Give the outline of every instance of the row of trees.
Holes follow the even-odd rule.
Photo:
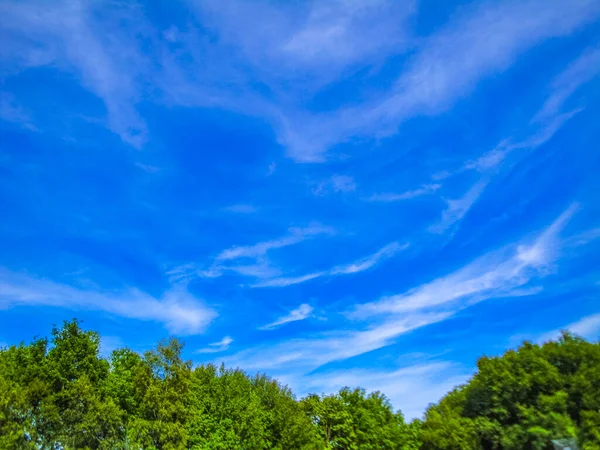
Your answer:
[[[552,440],[566,437],[579,442],[583,450],[600,450],[600,343],[591,343],[566,334],[558,341],[539,346],[528,343],[500,357],[479,359],[477,372],[469,383],[454,390],[437,404],[429,407],[423,419],[406,424],[400,412],[395,412],[384,395],[346,388],[333,395],[311,395],[299,401],[288,388],[263,375],[250,376],[241,370],[205,365],[195,367],[181,357],[182,343],[174,339],[162,342],[153,350],[140,355],[128,349],[115,350],[107,360],[99,356],[99,334],[81,328],[76,320],[52,330],[52,338],[0,349],[0,449],[221,449],[225,450],[274,449],[356,449],[441,450],[500,449],[553,449]]]

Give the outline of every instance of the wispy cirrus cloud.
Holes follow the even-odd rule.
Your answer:
[[[243,366],[250,370],[266,370],[278,376],[304,386],[301,390],[307,390],[311,383],[311,372],[328,363],[344,360],[391,345],[401,336],[427,326],[447,320],[474,303],[499,297],[529,295],[538,291],[539,285],[535,284],[553,271],[553,265],[558,258],[562,242],[559,235],[578,208],[576,204],[567,209],[532,241],[506,247],[482,256],[457,271],[414,288],[403,294],[382,298],[372,303],[357,305],[348,317],[356,320],[339,324],[335,328],[310,336],[261,345],[241,351],[224,359],[227,364]],[[344,370],[344,373],[354,373],[357,377],[352,379],[352,385],[370,386],[370,380],[379,380],[378,386],[395,371],[377,373],[366,370]],[[408,415],[415,418],[439,387],[440,397],[448,388],[439,377],[431,382],[431,394],[414,400],[414,405],[408,408]],[[341,373],[332,373],[318,376],[321,384],[315,382],[314,386],[327,390],[337,388],[341,382]],[[403,390],[399,387],[394,391],[392,382],[385,390],[396,400],[394,392]],[[468,375],[463,371],[458,371],[456,380],[464,380]],[[595,327],[595,318],[584,325],[591,328]],[[408,368],[406,374],[411,373],[412,369]],[[364,327],[357,325],[366,322]]]
[[[600,47],[596,46],[587,49],[561,73],[554,79],[550,87],[551,93],[540,110],[531,121],[537,123],[547,121],[563,113],[564,104],[577,90],[600,74]]]
[[[156,298],[136,289],[116,291],[87,290],[45,279],[17,273],[2,269],[0,273],[0,308],[19,306],[50,306],[64,308],[100,311],[132,319],[162,323],[172,333],[186,335],[202,333],[213,319],[217,318],[217,313],[182,288],[174,288],[164,293],[161,298]]]
[[[293,370],[299,373],[307,373],[329,362],[340,361],[390,345],[399,336],[414,330],[443,320],[449,317],[449,313],[426,313],[408,315],[402,318],[397,317],[363,329],[341,329],[331,330],[323,334],[307,338],[294,339],[273,344],[258,346],[244,350],[224,359],[226,363],[230,365],[244,367],[248,370]]]
[[[472,186],[462,197],[455,199],[446,199],[447,207],[442,213],[442,218],[438,223],[430,227],[429,230],[434,233],[442,233],[450,228],[464,217],[479,198],[483,192],[489,181],[488,179],[483,179]]]
[[[566,325],[558,329],[541,334],[534,339],[537,342],[541,343],[556,339],[560,336],[562,330],[566,330],[583,338],[595,341],[600,339],[600,313],[597,313],[583,317],[577,321]]]
[[[331,114],[312,115],[299,113],[283,129],[282,142],[288,146],[291,156],[303,160],[319,160],[329,147],[357,136],[370,137],[384,137],[395,133],[400,123],[411,117],[437,114],[447,109],[458,99],[474,90],[479,81],[488,75],[506,70],[518,56],[548,38],[564,36],[593,21],[600,13],[600,6],[592,0],[582,0],[570,5],[559,2],[550,3],[533,0],[520,2],[509,0],[501,2],[474,7],[425,40],[406,70],[400,74],[392,90],[382,95],[380,99],[372,99],[360,105],[339,110]],[[297,130],[291,124],[298,124]]]
[[[555,76],[548,88],[549,92],[544,102],[525,128],[526,137],[515,142],[508,139],[502,142],[495,148],[476,159],[466,163],[462,170],[475,170],[486,173],[493,171],[504,161],[508,154],[515,150],[532,150],[548,142],[562,126],[582,110],[579,106],[565,110],[564,104],[582,87],[600,74],[600,47],[591,47],[586,50],[565,69]]]
[[[351,369],[329,372],[319,372],[313,376],[304,377],[300,380],[290,380],[293,387],[299,392],[306,394],[310,392],[333,392],[347,386],[359,386],[369,391],[379,391],[385,394],[396,407],[401,406],[403,416],[408,420],[421,417],[428,405],[439,400],[455,387],[464,383],[471,375],[470,371],[457,364],[446,361],[435,361],[415,364],[397,369],[387,370]]]
[[[452,274],[437,279],[402,294],[383,298],[376,302],[359,306],[354,314],[358,317],[373,315],[396,313],[403,313],[442,307],[459,308],[472,303],[494,297],[508,295],[525,286],[531,281],[550,270],[558,255],[561,243],[559,234],[576,211],[578,206],[574,204],[566,210],[530,244],[523,244],[516,246],[509,246],[481,257]]]
[[[215,258],[219,261],[223,261],[244,258],[255,258],[263,256],[270,250],[277,249],[290,246],[301,242],[308,238],[324,234],[331,234],[335,231],[332,228],[315,225],[305,228],[292,228],[289,235],[279,238],[262,242],[248,246],[237,246],[223,251]]]
[[[230,336],[226,336],[218,342],[211,343],[205,348],[199,349],[194,351],[195,354],[216,353],[224,351],[228,349],[233,340]]]
[[[213,278],[221,276],[226,272],[234,272],[244,276],[259,278],[267,278],[276,276],[281,273],[279,269],[272,267],[267,257],[267,252],[298,244],[308,239],[321,235],[331,235],[335,233],[334,228],[317,225],[313,225],[305,228],[291,228],[288,235],[246,246],[235,246],[221,251],[208,266],[203,266],[196,263],[190,263],[177,266],[167,272],[171,280],[177,282],[197,278]]]
[[[403,250],[408,248],[408,244],[401,245],[396,241],[385,246],[373,254],[351,263],[337,266],[325,271],[315,272],[293,277],[278,277],[269,279],[253,284],[252,287],[281,287],[288,286],[305,282],[318,278],[325,277],[354,274],[368,270],[374,267],[383,260],[391,257]]]
[[[275,321],[261,327],[258,329],[265,330],[269,330],[277,328],[285,324],[292,322],[300,321],[309,318],[313,311],[313,307],[307,304],[301,304],[299,307],[291,311],[286,315],[275,320]]]
[[[30,113],[24,110],[16,101],[13,96],[7,93],[3,93],[0,97],[0,119],[13,123],[19,124],[22,127],[31,131],[38,131],[37,127],[34,124]]]
[[[189,22],[185,29],[173,26],[163,31],[148,21],[142,8],[134,4],[113,4],[97,15],[98,4],[65,1],[51,7],[43,2],[7,3],[0,6],[4,18],[1,31],[8,41],[3,53],[13,72],[33,67],[52,67],[76,74],[83,86],[102,100],[107,111],[107,126],[125,142],[139,149],[148,139],[147,125],[136,106],[143,101],[162,102],[187,106],[218,107],[268,119],[291,158],[300,161],[323,161],[330,146],[358,137],[379,138],[394,134],[401,123],[412,116],[439,114],[474,89],[482,78],[507,69],[519,55],[548,38],[565,36],[593,21],[600,13],[600,7],[592,0],[579,0],[573,3],[511,0],[465,8],[446,25],[426,38],[414,36],[410,19],[416,12],[416,2],[379,1],[367,4],[342,1],[281,5],[261,1],[250,6],[238,1],[225,6],[212,1],[190,4],[198,23]],[[350,68],[381,63],[387,56],[400,54],[410,49],[414,55],[397,78],[391,89],[367,96],[357,105],[353,99],[348,99],[349,107],[334,111],[311,112],[305,102]],[[269,89],[270,96],[256,88],[255,79],[261,79]],[[143,50],[149,46],[155,50],[157,60],[149,59]],[[220,39],[208,39],[201,30],[210,30]],[[226,51],[231,56],[225,61],[214,56]]]
[[[387,193],[375,194],[367,198],[366,200],[372,202],[393,202],[411,199],[435,193],[441,186],[441,184],[428,184],[430,185],[425,185],[417,189],[407,191],[400,193]]]
[[[313,189],[313,193],[318,196],[325,195],[329,193],[346,193],[355,191],[357,186],[355,181],[353,177],[346,175],[336,175],[338,174],[332,176],[328,179],[318,184],[316,188]]]
[[[13,72],[34,67],[51,67],[74,73],[79,77],[83,86],[103,100],[107,113],[107,126],[125,142],[139,149],[145,142],[147,137],[147,126],[135,108],[135,103],[139,100],[141,88],[136,79],[144,73],[150,73],[151,65],[140,50],[141,41],[136,41],[136,35],[125,30],[138,30],[137,38],[144,34],[140,23],[145,23],[140,9],[133,5],[113,4],[100,15],[96,14],[97,5],[87,2],[61,1],[52,5],[36,1],[26,3],[16,2],[3,2],[0,6],[0,12],[5,19],[0,27],[4,42],[3,59],[3,71]]]
[[[391,53],[396,53],[407,48],[408,19],[416,12],[416,2],[410,1],[400,3],[388,0],[377,0],[369,3],[340,1],[336,0],[329,2],[308,1],[302,4],[276,4],[266,1],[259,1],[249,5],[242,1],[233,1],[225,6],[216,1],[211,0],[196,4],[199,20],[216,31],[225,43],[243,52],[244,57],[276,90],[278,86],[274,78],[288,80],[301,79],[303,88],[315,88],[329,81],[342,70],[361,64],[373,63]],[[293,89],[300,86],[286,84]],[[373,27],[372,23],[377,23],[379,27]]]

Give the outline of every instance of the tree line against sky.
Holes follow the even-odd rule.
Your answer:
[[[368,393],[361,388],[345,388],[332,395],[312,394],[298,400],[289,388],[262,374],[250,375],[242,370],[208,365],[195,366],[182,358],[182,342],[173,338],[161,342],[152,350],[141,355],[127,348],[117,349],[107,358],[100,356],[100,335],[85,329],[75,320],[53,329],[50,338],[36,338],[31,343],[0,348],[0,449],[136,449],[177,450],[181,449],[240,450],[260,449],[429,450],[554,450],[556,440],[583,450],[600,450],[600,342],[589,342],[564,332],[558,340],[539,345],[528,342],[497,357],[481,357],[477,363],[477,371],[468,382],[448,393],[439,403],[430,405],[421,419],[407,422],[381,392]]]

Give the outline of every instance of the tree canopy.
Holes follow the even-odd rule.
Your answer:
[[[498,357],[481,357],[477,364],[478,371],[467,384],[458,387],[426,411],[423,419],[406,423],[401,413],[394,410],[384,394],[347,387],[331,395],[312,394],[298,401],[289,388],[262,374],[250,375],[239,369],[202,365],[195,366],[182,358],[183,343],[175,339],[166,340],[142,355],[126,348],[114,350],[108,359],[100,356],[100,336],[95,332],[85,330],[74,320],[53,329],[50,339],[38,338],[29,343],[0,349],[0,449],[144,449],[167,450],[189,449],[234,450],[264,449],[425,450],[433,449],[450,450],[554,450],[553,440],[570,438],[584,450],[600,450],[600,344],[589,342],[566,333],[557,341],[539,345],[527,343]]]

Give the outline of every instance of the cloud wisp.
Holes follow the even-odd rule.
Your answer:
[[[446,110],[461,97],[473,91],[479,82],[485,77],[505,70],[511,66],[518,56],[549,38],[565,36],[593,21],[600,13],[600,6],[594,1],[584,0],[568,5],[558,2],[549,3],[533,0],[520,2],[508,0],[498,3],[481,5],[456,18],[445,27],[426,39],[404,73],[400,74],[392,90],[375,99],[329,114],[312,115],[299,113],[289,118],[280,132],[282,141],[289,149],[290,155],[294,158],[308,161],[321,159],[329,147],[341,142],[346,142],[356,137],[384,137],[394,134],[402,122],[412,117],[438,114]]]
[[[138,8],[115,4],[104,10],[102,15],[96,14],[96,6],[88,2],[76,2],[62,1],[52,5],[35,1],[26,3],[5,2],[0,7],[0,11],[4,19],[0,29],[6,41],[5,62],[10,65],[12,71],[38,67],[53,67],[78,75],[81,85],[99,97],[104,103],[107,114],[107,127],[129,145],[139,149],[146,141],[148,131],[145,122],[136,110],[135,103],[139,100],[141,87],[136,81],[142,74],[151,72],[151,66],[140,50],[140,43],[134,38],[149,34],[139,24],[145,22]],[[139,33],[128,33],[134,29]]]
[[[283,287],[302,283],[319,278],[353,274],[365,271],[371,269],[384,260],[392,257],[409,246],[407,243],[403,245],[396,242],[392,242],[371,255],[348,264],[340,265],[325,271],[315,272],[293,277],[278,277],[264,280],[250,286],[258,288],[263,287]]]
[[[291,380],[291,384],[299,393],[306,394],[313,392],[334,392],[346,386],[360,386],[369,391],[379,391],[385,393],[393,405],[401,405],[404,417],[409,420],[420,417],[429,404],[439,400],[455,387],[464,383],[471,376],[470,372],[457,364],[446,361],[437,361],[417,364],[387,371],[381,370],[356,369],[322,372],[304,377],[300,380]]]
[[[228,350],[230,345],[233,341],[232,337],[226,336],[218,342],[211,343],[205,348],[199,349],[194,351],[195,354],[199,354],[216,353],[222,352]]]
[[[20,274],[5,270],[0,270],[0,307],[29,306],[50,306],[64,308],[100,311],[132,319],[162,323],[172,333],[182,335],[201,334],[213,319],[217,317],[217,313],[205,305],[188,292],[179,288],[174,288],[166,292],[158,299],[136,289],[115,292],[111,291],[86,290],[48,280]]]
[[[577,204],[568,208],[532,241],[517,245],[513,245],[485,254],[457,271],[414,288],[403,294],[381,298],[375,302],[355,306],[347,317],[354,320],[339,324],[333,329],[310,336],[261,345],[243,350],[222,359],[226,364],[242,366],[249,370],[266,370],[287,380],[294,380],[300,385],[310,386],[313,371],[329,363],[346,360],[393,344],[400,336],[451,318],[461,311],[475,303],[499,297],[528,295],[538,291],[538,282],[553,272],[553,266],[557,259],[563,242],[559,235],[576,211]],[[386,373],[358,370],[353,384],[365,384],[371,377],[387,379]],[[337,387],[341,373],[333,372],[329,381],[326,376],[321,376],[321,389],[329,390]],[[410,417],[416,416],[431,396],[415,398],[414,407],[408,411]],[[572,328],[582,330],[596,329],[597,318],[593,317]],[[449,387],[440,380],[432,380],[432,396],[438,385],[441,394]],[[457,380],[464,380],[467,375],[462,371],[457,371]],[[399,388],[390,390],[390,395],[403,390]]]
[[[258,329],[262,330],[271,330],[279,327],[288,323],[305,320],[310,317],[313,311],[313,307],[307,304],[301,304],[299,307],[291,311],[286,315],[277,319],[273,322],[263,326]]]
[[[384,202],[386,203],[413,199],[419,197],[432,194],[436,192],[441,186],[441,184],[428,184],[416,189],[400,193],[387,193],[375,194],[365,199],[370,202]]]
[[[479,198],[490,180],[484,179],[473,185],[461,198],[446,200],[447,205],[446,209],[442,212],[442,218],[438,223],[430,227],[429,230],[434,233],[443,233],[457,223],[460,222]]]
[[[359,306],[354,315],[360,317],[383,314],[397,314],[448,306],[453,308],[466,306],[475,302],[498,296],[506,296],[525,286],[532,280],[550,270],[557,257],[560,246],[559,234],[576,211],[578,206],[574,204],[563,212],[560,216],[529,245],[509,246],[482,256],[454,273],[437,279],[402,294],[383,298],[376,302]]]
[[[263,2],[249,6],[236,0],[226,7],[213,1],[192,5],[198,24],[189,23],[187,29],[160,30],[144,16],[143,9],[132,5],[114,5],[97,15],[96,4],[63,2],[60,7],[51,7],[42,2],[1,5],[3,34],[9,39],[4,56],[18,72],[33,67],[53,67],[78,75],[81,85],[103,100],[107,115],[107,126],[129,145],[139,148],[148,141],[147,125],[135,106],[146,99],[187,106],[218,107],[266,118],[270,121],[289,156],[298,161],[323,161],[328,150],[336,144],[358,137],[379,138],[394,134],[401,123],[410,117],[438,114],[472,91],[484,77],[507,69],[523,53],[548,38],[566,36],[592,22],[600,13],[598,3],[592,0],[569,2],[519,1],[511,0],[471,7],[426,38],[414,36],[408,21],[416,12],[415,2],[382,1],[371,4],[341,2],[309,2],[308,6],[274,5]],[[314,96],[352,67],[381,63],[388,56],[401,54],[410,49],[415,50],[404,71],[399,73],[391,89],[366,98],[362,103],[335,111],[313,112],[306,109],[306,95]],[[548,103],[547,111],[572,89],[568,83],[558,84],[556,98]],[[269,97],[255,88],[255,79],[261,79],[271,90]],[[158,61],[151,60],[142,52],[148,45],[156,51]],[[210,29],[219,39],[206,39],[198,29]],[[232,56],[226,61],[214,58],[221,50]],[[576,67],[572,70],[581,80],[590,76]],[[256,26],[258,15],[270,26]],[[220,81],[225,78],[232,81],[225,86]]]
[[[331,235],[335,233],[335,229],[318,225],[314,225],[304,228],[291,228],[288,235],[246,246],[235,246],[224,250],[219,253],[208,267],[193,263],[183,264],[170,269],[167,274],[172,282],[181,282],[196,278],[216,278],[227,272],[233,272],[243,276],[258,278],[270,278],[280,274],[280,270],[272,266],[268,259],[268,252],[298,244],[306,240],[321,235]]]
[[[568,324],[563,327],[542,334],[535,339],[536,342],[541,343],[556,339],[560,336],[562,330],[566,330],[578,336],[595,341],[600,340],[600,313],[588,315],[575,322]]]
[[[345,193],[352,192],[356,190],[356,183],[352,177],[347,175],[334,175],[327,180],[320,183],[318,185],[313,191],[314,194],[318,196],[323,196],[330,193]]]
[[[340,329],[329,331],[322,335],[310,338],[296,339],[247,349],[224,359],[227,364],[246,368],[248,370],[278,370],[282,369],[300,371],[307,373],[329,362],[340,361],[384,347],[394,342],[395,338],[411,331],[440,321],[449,317],[449,313],[426,313],[408,315],[402,318],[395,317],[391,320],[359,330],[346,330]]]

